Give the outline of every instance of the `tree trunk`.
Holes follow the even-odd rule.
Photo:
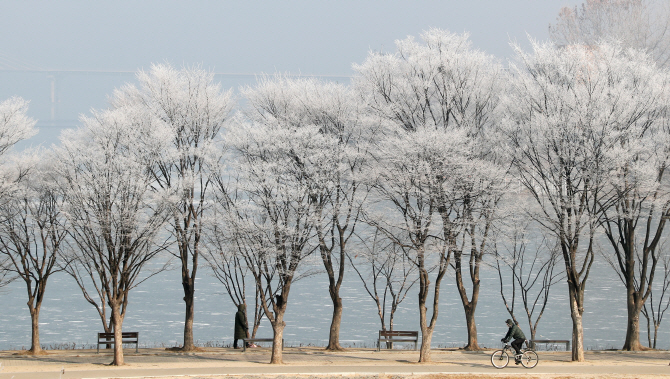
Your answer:
[[[571,357],[572,361],[582,362],[585,361],[583,341],[583,328],[582,319],[583,309],[579,305],[577,301],[574,288],[570,288],[570,300],[571,316],[573,324],[572,339],[572,355]]]
[[[111,305],[113,315],[114,325],[114,359],[111,365],[119,366],[124,365],[123,347],[122,340],[122,324],[123,320],[120,311],[120,305],[115,302],[114,301]]]
[[[530,339],[529,346],[531,349],[535,349],[535,342],[534,344],[536,333],[536,331],[531,325],[530,330],[531,337]]]
[[[427,318],[427,309],[425,303],[425,298],[419,298],[420,320],[420,327],[422,336],[420,351],[419,363],[431,362],[431,347],[432,335],[433,329],[428,327]]]
[[[462,267],[461,262],[462,253],[458,252],[455,256],[456,265],[455,263],[456,284],[462,303],[465,315],[468,335],[468,342],[464,348],[464,350],[473,351],[478,351],[482,349],[478,346],[477,337],[477,330],[475,320],[475,312],[478,299],[480,281],[477,273],[475,278],[472,279],[473,283],[472,292],[472,299],[468,298],[467,290],[463,283],[463,276],[461,272]]]
[[[394,321],[394,315],[395,311],[394,306],[392,306],[389,318],[389,331],[393,331]],[[393,342],[387,342],[387,348],[389,349],[393,349]]]
[[[40,305],[33,307],[29,305],[29,308],[31,316],[31,347],[29,351],[33,354],[41,354],[42,350],[40,343],[39,330],[39,319]]]
[[[187,351],[195,350],[193,334],[194,310],[194,288],[192,284],[184,284],[184,290],[185,294],[184,299],[186,308],[185,311],[184,339],[182,350]]]
[[[449,258],[445,259],[444,255],[441,256],[440,268],[437,275],[434,286],[434,292],[432,308],[432,316],[429,324],[427,317],[427,310],[426,303],[427,297],[430,287],[430,281],[428,277],[428,272],[425,268],[423,260],[423,250],[419,256],[419,274],[420,278],[419,295],[420,325],[422,336],[420,355],[419,362],[422,363],[431,361],[431,348],[432,334],[434,330],[438,316],[439,308],[439,292],[442,278],[446,272],[446,268],[449,267]]]
[[[286,324],[283,320],[284,312],[285,311],[276,312],[276,318],[273,324],[273,340],[271,360],[270,364],[283,364],[283,358],[282,354],[283,344],[283,332]]]
[[[641,313],[643,314],[646,320],[647,337],[648,341],[648,347],[651,348],[652,348],[653,344],[652,343],[652,339],[650,325],[650,320],[648,314],[645,312]]]
[[[255,338],[263,316],[263,312],[261,307],[259,303],[260,299],[259,293],[258,286],[254,286],[255,288],[255,302],[254,319],[253,328],[251,334],[251,338]]]
[[[339,338],[340,328],[342,317],[343,308],[342,299],[339,295],[339,291],[335,288],[331,288],[330,291],[333,302],[333,314],[330,329],[329,338],[329,342],[326,350],[336,351],[340,351],[344,350],[339,343]]]
[[[339,334],[343,309],[342,300],[339,293],[345,270],[344,262],[346,257],[345,250],[346,240],[344,237],[344,230],[339,226],[339,222],[332,226],[337,228],[339,239],[339,265],[336,278],[332,256],[334,245],[330,250],[326,246],[325,239],[322,231],[317,232],[320,245],[321,257],[329,279],[329,283],[328,287],[330,296],[333,304],[333,314],[330,328],[328,345],[325,350],[334,351],[344,351],[339,342]]]
[[[193,333],[195,292],[195,280],[198,266],[200,231],[198,227],[197,215],[193,214],[196,219],[189,221],[190,216],[183,220],[184,228],[177,231],[177,237],[178,241],[181,264],[182,287],[184,291],[185,311],[184,338],[184,343],[181,349],[183,351],[191,351],[196,350],[194,343]],[[185,214],[192,214],[193,200],[191,197],[190,201],[191,207]],[[192,244],[192,250],[188,249],[190,244]],[[189,270],[189,257],[191,263],[191,267]],[[178,218],[174,218],[177,224]]]
[[[467,330],[468,334],[468,344],[464,348],[464,350],[471,351],[478,351],[482,349],[478,346],[477,333],[477,329],[475,319],[476,301],[471,301],[468,305],[464,306]]]
[[[640,342],[640,313],[643,305],[635,301],[634,293],[629,293],[627,301],[628,314],[627,323],[626,338],[622,350],[633,351],[645,350],[645,349]]]

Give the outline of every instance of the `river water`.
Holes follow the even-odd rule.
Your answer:
[[[183,341],[184,305],[179,270],[161,272],[131,291],[129,308],[123,326],[125,331],[139,331],[141,346],[177,346]],[[40,317],[41,343],[48,348],[79,347],[95,347],[96,333],[102,331],[101,322],[95,309],[85,301],[79,289],[69,276],[59,272],[49,282]],[[621,348],[625,335],[626,312],[624,287],[609,266],[601,260],[595,263],[587,283],[584,323],[586,349]],[[285,336],[288,345],[312,345],[323,346],[327,343],[332,307],[327,289],[327,278],[322,274],[298,281],[293,285],[288,302]],[[194,337],[200,345],[230,345],[232,341],[235,308],[225,292],[223,285],[216,280],[206,268],[201,267],[196,283],[196,313],[194,327]],[[348,270],[342,290],[344,309],[341,331],[341,341],[344,346],[374,346],[380,325],[375,305],[365,290],[355,272]],[[21,349],[30,347],[30,318],[26,303],[25,285],[20,279],[0,291],[0,349]],[[492,347],[497,346],[507,330],[504,321],[508,316],[500,296],[497,273],[489,268],[483,268],[481,293],[476,318],[480,345]],[[455,285],[454,276],[452,272],[443,280],[438,322],[432,341],[433,347],[456,347],[465,345],[467,336],[463,310]],[[548,305],[538,329],[537,339],[571,339],[571,323],[567,300],[567,285],[563,281],[552,288]],[[415,286],[396,312],[395,330],[419,330],[418,321],[417,291]],[[670,320],[660,326],[658,347],[664,349],[670,348]],[[272,331],[268,322],[264,320],[257,337],[271,337]],[[522,329],[530,337],[525,317],[518,313]],[[646,331],[642,330],[642,340],[646,345]],[[641,324],[646,330],[646,322],[642,317]]]

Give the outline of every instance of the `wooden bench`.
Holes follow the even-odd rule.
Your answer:
[[[243,343],[243,352],[247,351],[246,350],[247,342],[251,343],[258,342],[272,342],[275,340],[272,338],[244,338],[246,339],[242,339]],[[284,339],[282,339],[282,352],[284,349]]]
[[[570,347],[571,341],[569,340],[531,340],[533,341],[529,341],[532,348],[534,348],[534,345],[539,343],[544,344],[565,344],[566,348],[566,351],[570,351]]]
[[[414,342],[414,350],[418,349],[417,348],[418,336],[418,331],[386,331],[380,330],[378,339],[377,344],[377,351],[381,351],[381,342]]]
[[[115,344],[114,337],[114,333],[98,333],[97,346],[97,353],[99,353],[99,349],[100,345],[104,344],[108,347]],[[136,352],[138,352],[138,348],[139,332],[122,332],[122,344],[136,344]]]

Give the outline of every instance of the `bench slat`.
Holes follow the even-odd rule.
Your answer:
[[[122,332],[122,338],[138,338],[138,332]],[[114,338],[114,333],[98,333],[98,339],[109,338]]]
[[[401,336],[418,337],[418,331],[380,331],[380,336],[392,337],[397,336]]]

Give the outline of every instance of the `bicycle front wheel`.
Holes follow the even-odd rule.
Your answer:
[[[501,369],[507,366],[509,362],[509,357],[507,353],[505,351],[501,350],[496,350],[491,356],[491,362],[493,366],[499,369]]]
[[[526,368],[533,368],[537,365],[539,360],[538,356],[535,351],[530,350],[524,352],[521,361],[522,365]]]

